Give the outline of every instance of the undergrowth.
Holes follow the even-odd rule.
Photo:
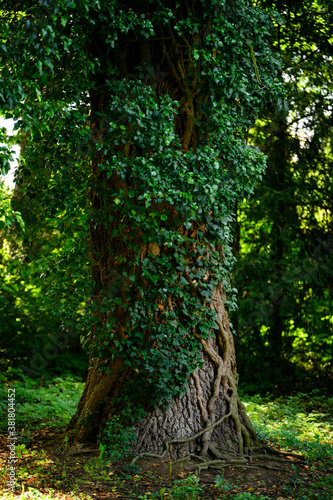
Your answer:
[[[0,374],[0,433],[5,434],[7,427],[7,396],[9,387],[15,389],[16,428],[20,430],[20,441],[26,442],[29,438],[30,433],[35,429],[45,427],[52,429],[63,427],[68,423],[71,417],[75,412],[79,399],[83,390],[84,384],[77,378],[69,375],[64,377],[58,377],[51,379],[40,379],[36,380],[26,376],[19,370],[15,370],[16,379],[9,378],[5,374]]]
[[[258,434],[259,438],[288,451],[295,450],[311,461],[316,461],[324,459],[332,459],[333,453],[333,397],[322,396],[317,390],[308,394],[300,393],[294,396],[284,396],[273,399],[269,394],[265,396],[248,396],[244,395],[242,399],[246,407],[247,412]]]
[[[0,391],[0,427],[4,440],[6,433],[7,391],[8,387],[15,388],[16,412],[16,423],[19,439],[16,448],[16,455],[19,460],[17,468],[17,480],[24,487],[20,495],[20,500],[48,500],[52,498],[67,499],[68,495],[64,496],[62,490],[65,486],[71,489],[70,497],[74,500],[94,498],[86,494],[82,495],[81,487],[90,481],[91,485],[104,484],[107,489],[117,492],[143,480],[147,485],[143,472],[124,470],[122,474],[113,471],[113,460],[124,461],[124,454],[132,437],[123,434],[116,420],[109,424],[102,436],[100,447],[100,456],[91,458],[77,468],[80,472],[68,472],[68,465],[59,461],[51,461],[44,450],[28,449],[35,432],[47,434],[51,431],[63,428],[74,413],[84,384],[75,378],[67,377],[36,381],[17,373],[16,381],[0,375],[2,384]],[[331,500],[333,496],[333,486],[330,478],[333,471],[333,398],[324,396],[316,390],[308,394],[300,393],[294,396],[274,398],[270,395],[262,396],[254,396],[242,395],[242,400],[262,442],[284,451],[291,451],[302,455],[306,460],[308,473],[306,477],[297,463],[291,465],[291,473],[279,488],[279,498],[299,500]],[[131,498],[141,500],[208,500],[213,497],[207,496],[200,478],[190,474],[186,477],[170,477],[170,484],[160,487],[158,491],[148,488],[142,493],[132,493]],[[260,491],[241,491],[242,484],[236,486],[218,474],[215,479],[215,489],[214,500],[269,500],[275,496],[262,496]],[[7,500],[14,498],[11,493],[4,491],[1,497]],[[42,484],[49,486],[48,493],[42,492],[37,488]],[[60,473],[58,479],[54,481],[54,474]],[[2,476],[6,473],[3,467]],[[2,483],[5,487],[4,476]]]

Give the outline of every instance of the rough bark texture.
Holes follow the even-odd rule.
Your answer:
[[[219,330],[207,340],[198,338],[203,346],[201,357],[203,366],[195,371],[190,378],[184,395],[173,400],[167,408],[157,408],[148,414],[144,422],[137,426],[137,440],[134,445],[136,454],[149,453],[161,455],[167,449],[174,459],[191,454],[210,455],[220,458],[241,455],[248,452],[255,439],[255,432],[246,414],[244,406],[239,399],[237,391],[237,376],[233,338],[230,331],[228,315],[224,305],[224,295],[222,290],[215,289],[212,306],[216,310]],[[75,440],[80,441],[95,440],[96,428],[100,428],[104,422],[112,418],[112,401],[117,395],[129,373],[127,370],[121,370],[122,364],[119,360],[113,365],[111,374],[105,375],[93,368],[89,370],[88,380],[76,414],[70,422],[68,429],[75,429]]]
[[[90,441],[96,441],[97,431],[101,424],[106,421],[108,416],[106,409],[108,399],[116,396],[126,377],[126,371],[121,371],[123,362],[119,359],[112,365],[112,372],[109,374],[101,373],[91,362],[86,383],[86,384],[77,409],[76,413],[72,418],[68,426],[68,431],[72,431],[75,436],[75,441],[79,442]]]
[[[201,357],[203,366],[195,371],[189,379],[186,394],[174,400],[167,409],[163,410],[158,408],[149,415],[138,431],[138,440],[136,452],[141,453],[147,452],[162,453],[168,442],[169,450],[173,457],[180,458],[186,455],[195,454],[205,455],[210,452],[214,456],[221,458],[232,455],[242,454],[247,451],[255,439],[255,432],[238,397],[237,390],[237,376],[233,338],[229,326],[228,314],[224,306],[224,293],[216,288],[213,299],[213,306],[216,310],[219,327],[217,334],[206,340],[201,339],[203,349]],[[203,432],[206,428],[211,430]],[[220,424],[213,425],[220,421]]]
[[[216,289],[213,300],[220,328],[215,338],[213,336],[206,340],[201,339],[203,349],[201,357],[204,365],[195,371],[188,382],[187,390],[185,395],[174,400],[167,410],[157,409],[148,416],[139,433],[137,452],[153,451],[161,454],[166,442],[181,440],[185,442],[173,442],[174,455],[181,457],[193,453],[205,455],[210,451],[214,455],[220,458],[226,455],[237,453],[243,454],[244,448],[248,448],[255,437],[253,429],[244,411],[244,407],[239,400],[237,392],[237,377],[234,346],[227,313],[224,306],[223,293]],[[211,428],[207,432],[201,433],[206,428]],[[221,424],[213,425],[222,419]],[[198,434],[196,438],[188,440]]]

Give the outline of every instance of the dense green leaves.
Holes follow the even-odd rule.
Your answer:
[[[69,278],[66,271],[66,302],[60,294],[61,286],[57,287],[57,295],[51,293],[55,277],[50,274],[50,268],[53,264],[50,255],[55,251],[62,256],[62,261],[58,256],[56,269],[61,283],[61,266],[66,250],[64,239],[55,228],[52,221],[45,219],[38,206],[38,200],[30,200],[28,207],[21,191],[16,188],[14,195],[2,186],[1,191],[2,200],[6,201],[6,219],[7,225],[2,231],[0,241],[0,275],[1,279],[0,290],[0,329],[1,369],[6,370],[8,366],[20,366],[28,375],[41,376],[41,374],[72,370],[77,373],[83,373],[86,368],[86,357],[82,355],[79,342],[82,326],[76,321],[78,310],[82,311],[84,296],[71,298],[68,292],[73,290],[76,276]],[[14,211],[15,218],[10,216],[11,204],[20,211]],[[25,231],[16,219],[22,215],[24,223]],[[73,254],[74,244],[70,246]],[[9,200],[13,195],[12,204]],[[75,288],[80,288],[77,282]]]
[[[268,169],[256,192],[256,201],[244,203],[239,212],[240,249],[236,280],[240,290],[238,319],[239,331],[243,338],[239,351],[239,360],[252,382],[255,366],[259,368],[256,381],[264,386],[269,381],[273,385],[294,373],[297,366],[323,373],[325,384],[332,368],[332,246],[331,242],[332,224],[332,84],[331,45],[332,39],[331,2],[314,2],[296,2],[292,7],[286,2],[274,2],[274,6],[282,13],[283,24],[276,28],[275,44],[279,46],[283,60],[283,78],[286,84],[288,111],[269,109],[266,118],[257,122],[252,139],[268,156]],[[265,380],[261,380],[263,370],[268,371]]]

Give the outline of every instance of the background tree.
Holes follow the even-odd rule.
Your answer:
[[[81,258],[82,264],[80,277],[85,276],[82,272],[86,266],[87,258],[82,257],[82,247],[77,244],[75,236],[79,226],[78,217],[71,216],[69,220],[60,195],[56,200],[57,208],[51,203],[49,207],[52,211],[40,210],[44,200],[30,168],[25,162],[25,150],[31,139],[28,129],[20,133],[9,134],[4,126],[0,131],[1,145],[1,173],[4,177],[9,172],[14,156],[13,144],[20,146],[20,174],[17,178],[14,190],[9,189],[1,180],[0,189],[0,270],[1,274],[0,327],[1,371],[21,369],[21,374],[40,377],[69,372],[81,376],[85,374],[88,362],[87,355],[82,348],[79,337],[86,329],[79,321],[86,296],[83,292],[80,297],[72,293],[80,288],[77,275],[73,274],[70,263],[75,260],[76,265]],[[14,116],[4,108],[5,118]],[[58,308],[54,310],[54,301],[58,302]],[[50,200],[54,199],[54,193],[51,193]]]
[[[226,452],[218,449],[222,441],[230,452],[244,453],[256,436],[237,394],[237,373],[228,313],[236,304],[230,283],[232,215],[237,197],[249,196],[266,163],[262,152],[246,144],[246,132],[265,105],[281,95],[280,84],[274,80],[279,62],[270,47],[270,17],[247,2],[124,2],[63,0],[59,2],[22,2],[10,3],[3,14],[2,77],[7,83],[1,104],[31,136],[19,177],[24,177],[26,167],[33,175],[32,189],[45,193],[44,205],[56,217],[60,209],[69,221],[79,220],[79,236],[89,224],[89,245],[81,238],[81,254],[89,258],[92,270],[91,280],[78,278],[92,294],[84,315],[90,328],[90,367],[86,387],[69,428],[77,440],[95,439],[107,421],[119,414],[123,424],[136,424],[137,452],[161,452],[166,441],[173,440],[175,454],[201,449],[220,457]],[[80,260],[76,273],[82,277]]]
[[[283,65],[281,76],[287,90],[286,105],[280,111],[269,109],[265,119],[259,120],[251,133],[251,141],[268,155],[267,175],[259,182],[255,199],[242,205],[239,211],[239,254],[235,278],[239,291],[239,308],[236,321],[241,338],[239,345],[240,369],[254,390],[271,388],[278,383],[286,388],[286,383],[295,384],[295,369],[305,367],[308,375],[322,373],[324,383],[328,386],[332,367],[332,228],[332,37],[331,1],[309,2],[304,0],[296,2],[261,2],[262,6],[275,7],[281,14],[284,23],[275,28],[275,43],[282,55]]]
[[[26,374],[33,376],[49,375],[69,371],[78,375],[84,375],[87,365],[87,356],[82,350],[80,343],[81,326],[77,320],[79,310],[83,308],[84,295],[79,299],[70,293],[78,287],[70,273],[70,260],[68,253],[74,254],[75,248],[68,233],[65,235],[57,229],[63,223],[61,218],[57,221],[45,217],[45,213],[40,210],[40,198],[37,193],[25,196],[25,187],[16,186],[14,192],[1,183],[0,188],[0,210],[3,210],[3,226],[0,239],[0,274],[1,278],[0,311],[0,331],[1,371],[19,368]],[[63,282],[66,276],[65,286],[54,288],[54,274],[59,275],[59,282]],[[54,309],[54,299],[59,305]]]

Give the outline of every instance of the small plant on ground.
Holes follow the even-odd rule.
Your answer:
[[[137,497],[141,500],[163,500],[167,498],[171,500],[197,500],[204,491],[199,485],[200,479],[193,475],[189,475],[188,477],[180,480],[176,480],[171,488],[162,488],[159,493],[156,492],[147,494]]]
[[[215,479],[215,487],[223,492],[227,493],[229,491],[233,488],[233,485],[227,481],[219,475],[217,475]]]
[[[194,500],[198,498],[201,493],[203,493],[203,489],[199,485],[199,478],[195,476],[188,476],[187,478],[180,480],[176,480],[170,491],[171,498],[174,500]]]
[[[125,428],[119,421],[119,417],[115,416],[112,420],[106,423],[105,429],[102,435],[100,446],[99,445],[101,459],[105,456],[112,461],[124,460],[125,461],[132,457],[132,452],[131,450],[133,441],[137,438],[131,429]]]
[[[102,461],[103,461],[104,458],[106,453],[107,447],[105,444],[101,443],[99,445],[100,454],[99,455],[99,460]]]
[[[15,445],[15,450],[16,458],[21,459],[23,454],[26,453],[28,453],[28,449],[27,451],[25,444],[20,444],[16,446]]]

